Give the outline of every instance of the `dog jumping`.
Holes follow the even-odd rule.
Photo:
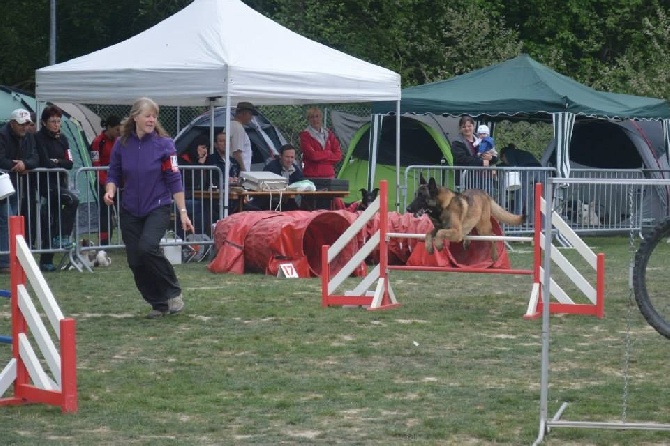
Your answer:
[[[425,235],[425,246],[428,253],[433,254],[434,250],[433,245],[439,251],[443,250],[445,240],[452,242],[463,242],[465,249],[469,244],[469,240],[464,239],[475,228],[479,235],[494,235],[491,221],[491,217],[501,222],[511,225],[521,225],[525,220],[525,215],[512,214],[504,209],[485,191],[477,189],[470,189],[460,193],[445,187],[437,186],[436,181],[431,177],[427,183],[422,176],[414,199],[406,209],[415,214],[427,213],[433,223],[434,229]],[[491,254],[493,261],[497,260],[498,256],[495,240],[491,244]]]

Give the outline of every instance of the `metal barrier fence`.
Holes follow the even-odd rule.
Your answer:
[[[202,254],[211,250],[214,244],[212,237],[214,223],[223,217],[224,202],[222,194],[214,194],[210,192],[223,190],[224,184],[220,169],[216,166],[180,166],[183,180],[188,214],[195,229],[194,234],[185,234],[181,228],[180,214],[173,205],[171,225],[162,244],[178,251],[184,261],[205,259]],[[76,225],[73,238],[78,242],[74,248],[74,255],[79,261],[79,266],[89,269],[86,260],[87,253],[102,249],[109,250],[125,248],[119,228],[121,215],[119,212],[122,190],[116,195],[116,205],[109,207],[101,201],[104,188],[99,182],[98,174],[94,174],[94,187],[83,192],[82,203],[77,211],[89,216],[88,223]],[[107,167],[79,168],[75,173],[76,177],[107,169]],[[96,197],[88,197],[89,193],[96,193]],[[106,232],[108,242],[103,244]],[[87,243],[80,243],[85,238]],[[173,255],[170,260],[176,260]]]
[[[16,214],[25,216],[26,242],[34,254],[48,255],[46,263],[52,263],[53,255],[62,253],[58,268],[72,266],[80,270],[91,270],[92,262],[88,255],[99,250],[112,250],[125,248],[121,235],[118,209],[122,192],[118,193],[116,206],[108,207],[101,201],[105,186],[99,183],[98,171],[107,171],[108,167],[84,167],[73,172],[62,169],[35,169],[22,176],[16,188],[16,193],[0,203],[0,210],[7,223],[10,216]],[[185,185],[188,212],[195,229],[195,234],[183,234],[178,212],[173,211],[169,233],[174,234],[174,239],[166,239],[163,244],[184,251],[184,260],[203,260],[202,252],[210,252],[213,245],[211,225],[223,217],[223,194],[211,194],[212,190],[223,190],[223,177],[218,166],[181,166]],[[81,190],[70,188],[74,185],[90,183],[91,187]],[[9,245],[0,248],[0,255],[9,255]]]
[[[602,234],[629,233],[631,220],[634,228],[641,232],[644,224],[649,224],[668,213],[667,202],[659,199],[662,193],[652,187],[637,184],[569,183],[555,189],[554,208],[576,233]],[[529,218],[523,226],[505,228],[506,233],[529,233],[533,230],[532,212],[534,200],[533,185],[537,182],[545,184],[548,178],[556,176],[554,168],[518,167],[468,167],[412,165],[405,168],[404,183],[401,187],[403,210],[413,198],[422,175],[425,179],[434,177],[439,184],[462,190],[476,188],[485,190],[500,204],[509,211],[518,214],[525,213]],[[642,169],[619,170],[589,169],[573,169],[570,176],[574,178],[603,179],[643,179],[647,174]]]
[[[6,200],[21,215],[26,216],[26,240],[34,254],[65,254],[60,261],[60,268],[72,263],[78,270],[91,269],[88,255],[102,249],[107,250],[124,249],[119,226],[119,201],[122,191],[117,196],[117,204],[112,207],[98,205],[105,188],[99,184],[98,172],[108,167],[83,167],[72,173],[62,169],[36,169],[22,176],[15,194]],[[629,184],[620,181],[613,184],[583,182],[567,183],[555,188],[554,209],[579,233],[601,234],[628,233],[631,227],[643,234],[644,228],[669,215],[668,207],[670,187],[661,188],[634,181]],[[433,177],[440,184],[458,189],[479,188],[486,190],[497,202],[513,213],[526,213],[528,221],[521,226],[504,228],[508,234],[524,234],[533,232],[532,212],[526,211],[534,207],[533,183],[538,182],[545,183],[556,172],[552,168],[495,167],[467,167],[413,165],[405,169],[400,202],[404,211],[415,194],[422,176],[427,179]],[[195,234],[183,234],[178,212],[173,211],[170,232],[174,236],[163,241],[163,245],[183,252],[184,261],[203,260],[202,254],[210,252],[213,247],[213,225],[224,216],[224,197],[218,192],[224,190],[224,179],[217,166],[181,166],[185,188],[188,213],[195,228]],[[640,170],[573,169],[571,175],[575,178],[629,180],[645,179],[659,173]],[[85,190],[68,189],[60,184],[91,184]],[[9,206],[0,206],[6,220],[10,217]],[[0,255],[9,253],[9,248],[0,246]],[[52,191],[48,188],[50,176],[52,185],[58,184]],[[234,212],[235,205],[229,203],[230,209]],[[67,193],[74,192],[74,198]]]

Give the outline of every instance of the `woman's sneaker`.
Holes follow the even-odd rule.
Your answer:
[[[185,306],[182,295],[181,294],[173,298],[168,299],[168,312],[171,314],[175,314],[181,312]]]
[[[168,311],[163,311],[155,309],[152,309],[146,316],[147,319],[153,319],[162,317],[168,314]]]

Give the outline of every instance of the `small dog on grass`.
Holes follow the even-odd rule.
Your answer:
[[[84,264],[79,266],[86,266],[90,268],[99,267],[106,267],[111,265],[112,260],[105,250],[85,249],[95,246],[93,242],[86,238],[80,240],[80,249],[83,257],[79,257],[75,260],[78,261],[82,258]]]

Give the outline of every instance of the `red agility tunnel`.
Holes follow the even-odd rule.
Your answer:
[[[389,265],[426,266],[431,266],[462,268],[510,268],[510,263],[504,241],[495,241],[498,257],[494,262],[491,256],[491,242],[472,240],[467,249],[460,243],[452,243],[446,242],[442,251],[435,250],[433,255],[428,254],[425,248],[425,243],[416,239],[407,239],[392,237],[387,244]],[[388,212],[388,231],[392,233],[413,234],[425,234],[433,230],[433,225],[428,216],[416,217],[409,213],[401,214],[395,212]],[[367,239],[379,228],[380,215],[376,214],[368,223],[365,229]],[[496,219],[491,219],[494,235],[505,235]],[[379,260],[379,252],[377,248],[369,257],[368,261],[376,264]],[[475,230],[471,235],[477,235]]]
[[[292,263],[301,277],[319,276],[321,272],[321,246],[333,244],[344,233],[356,216],[346,211],[301,211],[285,212],[263,211],[261,212],[245,212],[232,215],[218,222],[214,234],[214,239],[217,250],[217,257],[209,264],[208,269],[212,272],[229,272],[241,274],[245,272],[264,272],[268,274],[276,275],[281,263]],[[357,238],[348,243],[331,265],[337,271],[353,257],[360,245]]]
[[[428,266],[462,268],[482,268],[505,269],[511,268],[510,262],[506,247],[503,241],[495,241],[498,257],[493,261],[491,248],[492,242],[488,241],[475,240],[471,240],[466,250],[463,243],[454,243],[446,241],[442,251],[435,250],[432,255],[428,254],[425,247],[425,243],[421,243],[417,244],[406,262],[406,266]],[[493,235],[500,236],[504,235],[499,223],[495,219],[491,218],[493,230]],[[469,235],[477,235],[476,229]],[[430,227],[427,232],[434,228],[431,222]]]

